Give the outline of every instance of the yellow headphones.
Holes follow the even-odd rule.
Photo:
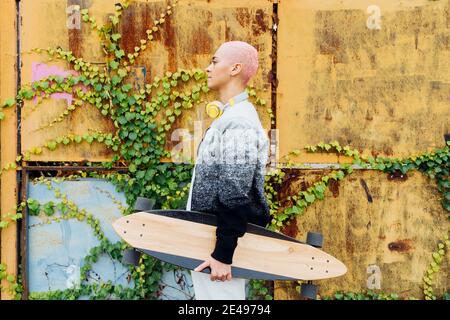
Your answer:
[[[224,104],[220,101],[213,101],[208,103],[205,108],[206,110],[207,115],[212,118],[216,118],[220,117],[223,113],[226,107],[230,106],[234,106],[237,103],[245,100],[248,98],[248,94],[245,90],[243,92],[235,96],[228,100],[229,101],[225,104]]]

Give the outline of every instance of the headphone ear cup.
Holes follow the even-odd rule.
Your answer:
[[[214,101],[209,103],[208,103],[205,108],[207,113],[209,117],[214,118],[216,118],[222,115],[223,111],[223,104],[219,101]]]

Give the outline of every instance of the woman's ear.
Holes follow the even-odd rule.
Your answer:
[[[242,64],[240,63],[236,63],[235,65],[234,63],[231,73],[232,76],[237,74],[240,73],[241,69],[242,71]]]

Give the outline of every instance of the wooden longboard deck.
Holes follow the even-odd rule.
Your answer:
[[[216,236],[216,215],[198,212],[179,210],[148,210],[122,217],[113,222],[113,227],[120,237],[134,248],[164,261],[192,270],[209,257],[215,246]],[[346,273],[347,269],[344,264],[332,256],[321,250],[279,233],[248,223],[246,232],[243,237],[238,238],[238,244],[233,256],[232,273],[233,277],[252,279],[279,280],[314,280],[330,278],[340,276]],[[209,273],[209,269],[202,272]]]

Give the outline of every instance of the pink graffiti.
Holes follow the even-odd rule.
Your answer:
[[[73,70],[65,70],[56,66],[50,66],[44,63],[34,62],[32,64],[32,82],[38,81],[53,75],[65,77],[72,75],[76,76],[79,74]],[[54,99],[63,99],[67,101],[67,105],[69,106],[72,104],[73,98],[72,94],[68,93],[53,93],[50,97]],[[87,90],[83,85],[82,90],[86,92]],[[37,103],[37,99],[35,96],[34,102]]]

